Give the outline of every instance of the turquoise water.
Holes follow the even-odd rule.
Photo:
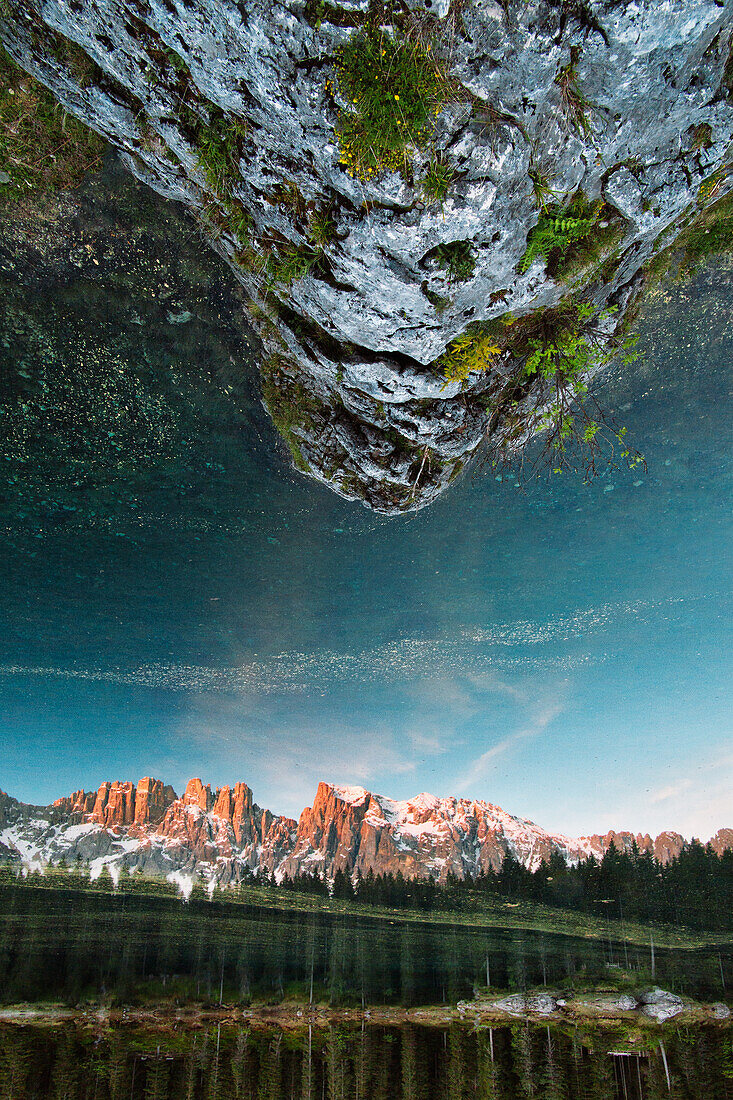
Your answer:
[[[157,774],[180,789],[193,773],[218,784],[246,778],[260,804],[297,815],[321,778],[365,784],[399,798],[423,789],[480,796],[567,833],[625,827],[709,835],[726,822],[721,781],[729,681],[730,373],[733,333],[729,268],[713,264],[688,285],[649,305],[640,321],[644,362],[604,380],[598,391],[648,460],[648,472],[610,472],[588,487],[573,476],[537,481],[523,491],[478,463],[429,510],[384,520],[294,472],[259,402],[255,353],[243,337],[237,287],[185,218],[116,171],[90,184],[73,224],[80,264],[3,246],[0,398],[6,430],[1,433],[0,730],[7,744],[1,785],[26,800],[43,802],[108,778]],[[664,792],[686,789],[684,803],[665,803]]]

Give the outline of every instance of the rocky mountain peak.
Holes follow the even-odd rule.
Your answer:
[[[148,777],[139,780],[135,794],[135,810],[134,821],[136,825],[157,824],[162,820],[168,807],[177,797],[175,791],[171,786],[165,785],[159,780]]]
[[[719,856],[726,850],[733,850],[733,829],[729,828],[721,828],[711,839],[711,845]]]
[[[45,808],[27,806],[4,794],[0,795],[0,858],[34,863],[71,863],[81,856],[96,874],[106,865],[116,874],[125,869],[156,875],[196,874],[225,883],[242,877],[245,871],[273,874],[279,879],[305,873],[392,873],[443,881],[451,874],[461,879],[499,869],[509,856],[533,870],[556,854],[571,863],[602,856],[608,849],[648,851],[663,863],[678,856],[686,842],[679,833],[664,832],[655,838],[622,830],[576,838],[550,833],[536,824],[482,800],[420,794],[404,800],[394,800],[360,787],[319,782],[313,804],[303,810],[298,821],[258,807],[246,782],[212,789],[199,778],[190,779],[181,797],[161,781],[146,776],[136,785],[128,781],[104,781],[96,792],[77,791]],[[717,853],[733,847],[733,828],[721,828],[711,842]]]
[[[198,806],[205,814],[213,807],[213,800],[210,785],[204,786],[200,778],[194,778],[188,781],[182,800],[185,805]]]

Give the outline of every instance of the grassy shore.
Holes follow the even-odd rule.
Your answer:
[[[532,931],[592,940],[612,940],[646,948],[652,940],[657,947],[691,950],[717,945],[733,945],[733,934],[692,930],[684,926],[639,923],[620,919],[616,903],[609,903],[608,912],[599,914],[559,909],[527,901],[508,901],[504,898],[487,895],[466,898],[465,909],[435,909],[427,911],[405,908],[380,907],[259,885],[216,890],[212,898],[224,905],[233,920],[243,907],[255,906],[286,913],[320,913],[382,920],[389,924],[442,926],[481,930]],[[82,888],[95,894],[132,892],[157,897],[177,897],[177,890],[165,881],[137,878],[115,888],[110,880],[85,881]],[[31,876],[25,881],[39,890],[69,889],[71,877],[64,871],[48,869],[43,876]],[[75,875],[75,889],[79,880]]]

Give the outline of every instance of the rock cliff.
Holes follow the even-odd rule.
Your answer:
[[[73,824],[91,821],[108,827],[157,824],[162,820],[166,810],[176,797],[172,787],[163,785],[161,781],[145,776],[135,787],[132,783],[104,782],[96,792],[75,791],[71,796],[58,799],[52,805],[56,820]]]
[[[550,401],[547,380],[523,370],[533,339],[549,340],[561,303],[584,301],[597,322],[609,305],[619,310],[600,332],[608,340],[641,286],[644,265],[705,207],[731,190],[733,0],[586,0],[582,4],[553,0],[403,0],[281,0],[4,0],[0,37],[14,59],[50,88],[62,104],[121,150],[130,170],[165,196],[183,202],[244,285],[252,302],[250,321],[264,342],[263,391],[268,408],[290,447],[297,466],[345,496],[387,513],[417,508],[436,498],[489,435],[492,447],[520,447]],[[363,103],[345,96],[344,49],[358,35],[378,34],[400,58],[434,63],[441,90],[429,123],[391,164],[355,170],[345,135],[359,131]],[[466,338],[474,354],[485,336],[484,352],[447,371],[444,353]],[[577,239],[562,265],[549,244]],[[397,103],[386,125],[411,125]],[[401,97],[385,84],[388,103]]]
[[[460,879],[499,869],[509,856],[533,870],[556,854],[571,863],[602,856],[612,845],[622,852],[635,845],[665,862],[680,853],[685,842],[677,833],[662,833],[658,838],[621,832],[575,838],[553,833],[486,802],[425,794],[399,802],[357,787],[342,787],[320,782],[313,805],[304,809],[298,822],[258,807],[246,783],[214,790],[197,778],[190,780],[182,797],[160,781],[145,777],[136,786],[129,782],[104,782],[96,792],[79,791],[46,807],[28,806],[0,792],[0,860],[39,868],[49,864],[88,864],[94,878],[106,867],[116,879],[123,870],[180,881],[182,875],[225,884],[240,881],[246,873],[275,875],[278,880],[303,874],[392,874],[443,881],[451,874]],[[733,847],[733,830],[724,828],[710,841],[717,852]]]

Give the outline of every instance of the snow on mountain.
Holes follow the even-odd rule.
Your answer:
[[[550,833],[534,823],[484,801],[421,794],[398,802],[360,787],[320,783],[312,806],[303,810],[298,821],[273,814],[253,802],[251,789],[243,783],[213,791],[199,779],[191,779],[181,797],[160,781],[145,777],[138,783],[104,782],[96,792],[79,791],[46,807],[28,806],[0,792],[0,860],[31,869],[57,864],[88,866],[94,879],[106,869],[116,882],[123,871],[167,878],[187,894],[198,877],[212,884],[240,881],[246,872],[274,875],[278,881],[302,873],[401,873],[406,877],[431,877],[443,882],[451,873],[460,879],[499,869],[509,855],[533,871],[556,852],[569,863],[602,856],[611,845],[627,850],[634,844],[665,861],[677,855],[685,842],[679,834],[666,832],[655,838],[623,832],[576,838]],[[733,847],[733,829],[721,829],[712,842],[716,850]]]

